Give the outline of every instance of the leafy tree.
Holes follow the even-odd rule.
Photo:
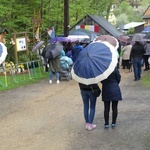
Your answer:
[[[54,26],[55,28],[56,35],[58,35],[63,34],[64,26],[64,0],[10,0],[0,0],[0,11],[1,9],[0,18],[0,28],[5,27],[9,30],[10,34],[7,35],[8,40],[12,36],[11,33],[22,32],[22,31],[33,32],[33,28],[32,19],[37,17],[41,17],[42,19],[42,23],[40,27],[40,32],[41,30],[43,40],[47,39],[47,28]],[[114,13],[118,20],[118,25],[121,23],[127,23],[127,21],[133,21],[140,20],[142,15],[141,10],[145,7],[144,2],[148,3],[148,0],[143,0],[141,9],[135,10],[127,3],[123,0],[69,0],[69,19],[70,25],[71,27],[87,14],[99,15],[108,17],[110,10],[112,4],[116,3],[118,4],[117,8]],[[8,41],[8,47],[10,46]],[[135,15],[138,14],[138,16]],[[40,10],[41,12],[38,11]]]
[[[136,9],[130,6],[130,4],[124,1],[120,3],[117,8],[114,12],[115,15],[118,21],[117,22],[117,28],[118,26],[121,22],[120,23],[121,19],[123,22],[122,21],[122,24],[126,23],[139,21],[143,21],[142,18],[143,12],[140,11],[140,9]],[[123,17],[125,20],[123,21]],[[121,18],[119,17],[122,17],[122,20]]]
[[[124,13],[117,16],[116,26],[120,28],[121,30],[125,24],[129,23],[128,16]]]

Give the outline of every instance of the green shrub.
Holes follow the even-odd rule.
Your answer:
[[[128,28],[127,34],[134,34],[135,30],[134,32],[134,28],[130,28],[129,30]]]

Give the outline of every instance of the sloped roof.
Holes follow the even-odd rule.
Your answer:
[[[144,19],[149,19],[150,17],[150,15],[146,15],[146,16],[141,17]]]
[[[103,28],[111,35],[117,38],[121,36],[119,35],[122,35],[122,33],[114,26],[103,17],[102,16],[98,16],[87,14],[86,16],[81,19],[81,20],[87,16],[91,18],[93,20],[99,25]],[[79,21],[75,24],[77,25],[80,21]],[[72,26],[71,30],[73,28]]]
[[[143,25],[147,22],[131,22],[129,23],[123,26],[125,27],[122,29],[127,30],[128,30],[128,29],[137,27],[141,25]]]
[[[150,3],[143,14],[143,16],[144,16],[150,7]]]
[[[119,35],[123,35],[122,34],[117,28],[107,21],[104,17],[100,16],[90,15],[88,13],[88,16],[92,18],[96,23],[97,21],[97,25],[98,24],[113,36],[117,38],[121,36]]]

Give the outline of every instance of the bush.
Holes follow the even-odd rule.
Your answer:
[[[134,28],[130,28],[127,32],[129,34],[134,34],[135,30],[134,32]]]

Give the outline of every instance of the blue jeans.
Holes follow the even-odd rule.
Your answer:
[[[54,72],[50,71],[49,79],[52,80],[52,79]],[[56,72],[55,74],[56,76],[56,80],[59,80],[59,72]]]
[[[141,78],[141,71],[142,63],[141,65],[142,58],[134,58],[133,61],[134,75],[135,80],[137,80]]]
[[[81,95],[83,100],[84,108],[84,114],[85,122],[88,123],[92,124],[93,122],[93,121],[95,114],[95,109],[97,97],[95,97],[92,91],[87,91],[81,90]]]

